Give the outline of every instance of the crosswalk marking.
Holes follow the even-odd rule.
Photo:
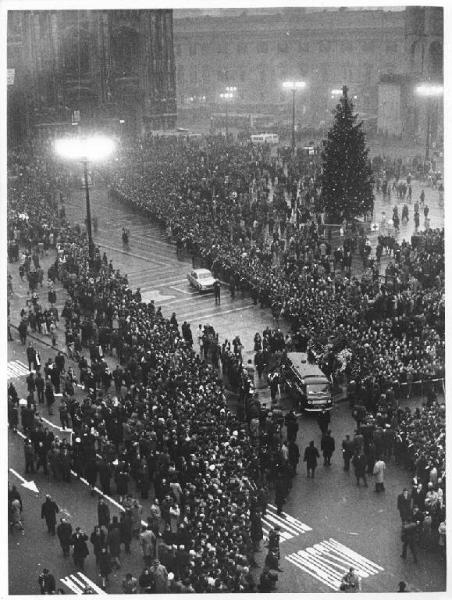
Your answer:
[[[9,361],[7,365],[7,380],[23,376],[29,374],[29,369],[25,364],[18,360]]]
[[[269,535],[270,529],[276,526],[280,526],[280,539],[281,543],[311,530],[311,528],[297,519],[284,512],[280,515],[277,515],[276,510],[278,509],[269,503],[265,516],[262,517],[263,529],[265,539],[267,539]]]
[[[343,576],[347,572],[350,567],[354,567],[356,573],[359,577],[364,578],[377,574],[385,569],[382,567],[344,545],[331,538],[330,538],[312,546],[291,554],[285,557],[289,562],[308,574],[336,591],[338,590]]]
[[[74,593],[78,595],[82,595],[88,586],[94,593],[102,595],[106,595],[106,592],[99,587],[85,575],[81,571],[76,574],[72,574],[59,580],[64,584]]]

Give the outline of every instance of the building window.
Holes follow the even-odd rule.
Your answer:
[[[248,51],[248,45],[242,42],[238,42],[236,45],[236,50],[237,54],[246,55]]]
[[[182,52],[181,48],[181,44],[176,44],[175,47],[175,55],[177,56],[181,56]]]
[[[309,43],[306,41],[300,41],[298,45],[298,48],[299,52],[304,53],[308,53],[309,51]]]
[[[277,45],[277,47],[278,53],[282,53],[283,54],[288,53],[289,49],[289,45],[288,45],[287,41],[279,41]]]
[[[197,52],[197,48],[196,44],[190,44],[189,47],[189,56],[196,56]]]
[[[386,44],[386,53],[391,54],[396,54],[398,50],[398,46],[397,43],[393,42]]]
[[[325,53],[330,52],[331,48],[331,43],[328,41],[321,41],[319,44],[319,49],[320,51]]]
[[[257,51],[260,53],[268,53],[268,42],[264,41],[260,41],[262,42],[258,42],[257,47]]]

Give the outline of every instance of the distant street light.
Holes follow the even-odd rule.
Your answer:
[[[226,114],[225,127],[226,140],[227,142],[229,130],[228,129],[228,105],[229,101],[233,99],[237,90],[237,86],[228,86],[225,88],[227,92],[221,93],[219,94],[220,98],[225,102],[225,110]]]
[[[281,85],[286,89],[290,89],[293,95],[292,110],[292,153],[295,154],[295,94],[297,89],[304,89],[306,86],[306,82],[302,81],[286,81]]]
[[[57,155],[64,159],[71,160],[77,160],[82,162],[84,171],[84,183],[86,199],[86,217],[90,260],[94,255],[94,246],[92,236],[92,230],[89,191],[88,176],[88,162],[94,162],[101,161],[108,157],[114,151],[115,145],[114,141],[106,136],[95,135],[94,136],[57,139],[54,143],[54,150]]]
[[[426,138],[425,161],[429,160],[431,130],[431,126],[432,99],[440,97],[443,93],[443,86],[440,84],[423,83],[418,85],[415,89],[415,93],[420,97],[427,98],[427,123]]]

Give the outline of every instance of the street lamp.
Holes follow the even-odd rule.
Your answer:
[[[226,138],[226,142],[228,138],[228,102],[233,99],[236,91],[237,91],[237,87],[235,86],[228,86],[225,88],[227,92],[221,93],[219,95],[221,99],[225,101],[226,123],[225,121]]]
[[[86,199],[86,217],[90,260],[94,254],[94,246],[92,236],[92,230],[89,191],[88,176],[88,162],[100,161],[104,159],[112,153],[115,147],[114,141],[107,137],[99,135],[92,135],[94,136],[71,138],[63,138],[54,141],[54,150],[56,154],[62,158],[69,160],[77,160],[82,162],[84,171],[84,183]]]
[[[295,94],[297,89],[303,89],[306,87],[306,83],[303,81],[286,81],[281,85],[286,89],[290,89],[293,95],[292,112],[292,152],[295,153]]]
[[[431,129],[431,107],[432,107],[430,99],[439,98],[443,93],[443,87],[441,84],[423,83],[416,86],[415,91],[418,96],[427,98],[428,105],[427,106],[427,125],[426,138],[425,161],[429,160],[430,145]]]

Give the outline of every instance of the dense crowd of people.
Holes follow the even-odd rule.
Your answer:
[[[153,483],[157,522],[150,516],[140,536],[145,564],[149,569],[153,564],[157,537],[180,554],[174,582],[165,584],[171,592],[176,584],[186,591],[252,591],[256,588],[250,572],[261,537],[269,485],[273,486],[281,507],[289,492],[293,470],[283,438],[284,419],[277,412],[266,414],[250,396],[245,414],[233,415],[227,408],[224,386],[215,367],[219,359],[230,380],[243,388],[245,381],[239,340],[219,348],[214,330],[192,333],[186,326],[180,331],[176,316],[167,319],[153,302],[142,302],[140,291],[130,290],[127,279],[98,248],[90,260],[83,226],[69,227],[60,193],[66,189],[65,175],[26,150],[11,157],[8,221],[9,261],[18,260],[31,289],[19,328],[25,345],[28,326],[55,332],[55,319],[65,321],[65,343],[70,356],[79,359],[79,380],[85,387],[85,399],[79,404],[74,398],[75,376],[59,357],[49,361],[28,385],[27,404],[21,407],[21,423],[26,434],[25,459],[29,469],[50,469],[54,478],[70,482],[71,469],[108,495],[113,489],[124,503],[132,480],[145,499]],[[234,287],[250,293],[255,302],[271,307],[275,322],[284,317],[292,324],[290,339],[271,334],[263,351],[282,352],[292,346],[308,350],[334,380],[345,374],[353,404],[364,407],[363,421],[375,418],[388,397],[407,394],[416,382],[444,377],[444,230],[427,230],[417,242],[391,243],[392,259],[381,281],[378,258],[368,258],[364,239],[353,226],[336,249],[321,207],[317,165],[305,161],[285,163],[269,154],[268,148],[234,145],[213,138],[203,146],[160,139],[140,148],[124,147],[114,168],[103,173],[111,190],[165,226],[178,247],[184,247]],[[419,413],[387,414],[380,425],[391,424],[419,473],[429,467],[444,471],[444,426],[436,412],[444,410],[434,402]],[[58,409],[63,428],[70,422],[75,435],[72,444],[43,428],[35,409],[46,402],[50,413],[60,390],[64,393]],[[35,292],[46,275],[49,282],[61,281],[70,296],[60,316],[55,312],[53,295],[45,309]],[[278,565],[276,549],[271,544],[260,584],[261,592],[272,589]],[[18,427],[18,399],[10,385],[8,396],[9,421],[13,429]],[[361,278],[351,274],[352,259],[358,249],[366,267]],[[39,257],[55,248],[57,259],[45,275]],[[110,374],[103,353],[114,353],[119,366]],[[89,347],[90,361],[79,353]]]

